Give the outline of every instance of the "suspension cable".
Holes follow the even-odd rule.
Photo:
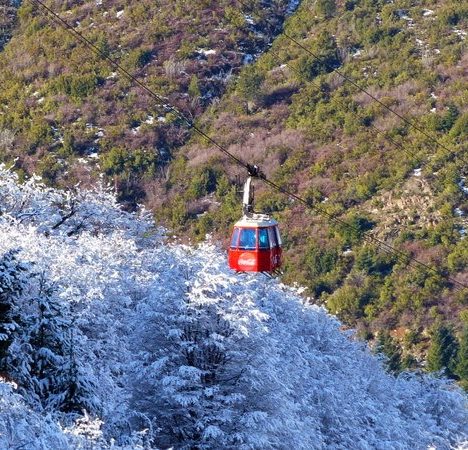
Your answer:
[[[178,109],[166,101],[163,96],[155,92],[125,69],[125,68],[114,59],[109,56],[100,49],[81,33],[77,31],[74,27],[67,22],[40,0],[29,0],[42,8],[48,13],[54,17],[58,24],[92,50],[95,54],[108,61],[111,65],[153,98],[167,111],[174,114],[187,124],[187,125],[219,150],[224,153],[234,161],[248,170],[251,166],[240,159],[231,153],[208,135],[196,125],[184,114]]]
[[[379,134],[383,136],[387,140],[402,151],[412,158],[419,159],[415,154],[410,151],[400,143],[390,136],[388,135],[386,131],[381,129],[372,123],[368,124],[375,132],[375,134]],[[282,62],[281,58],[275,50],[270,49],[268,54],[272,54],[276,59],[278,63]],[[293,65],[287,62],[284,64],[294,72],[299,75],[299,70]],[[322,89],[319,83],[315,81],[310,81],[309,83],[315,86],[320,90]],[[359,119],[363,119],[358,113],[355,114]]]

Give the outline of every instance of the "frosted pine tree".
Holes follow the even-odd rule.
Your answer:
[[[29,278],[27,286],[28,296],[24,295],[15,307],[18,320],[21,325],[12,342],[5,359],[8,371],[17,384],[24,397],[30,405],[51,410],[82,413],[83,409],[93,413],[97,408],[93,396],[93,386],[84,370],[78,365],[74,337],[78,332],[70,316],[68,305],[59,300],[53,287],[47,280],[44,273]]]
[[[78,348],[76,334],[73,321],[68,334],[66,353],[64,359],[64,363],[60,368],[60,378],[58,384],[60,387],[60,393],[54,400],[55,403],[63,412],[80,414],[84,412],[95,414],[100,411],[100,404],[99,400],[96,396],[97,387],[90,367],[83,363],[84,356],[81,349]]]
[[[32,351],[30,357],[31,376],[33,383],[32,387],[44,408],[51,410],[72,411],[80,413],[84,410],[91,412],[96,411],[96,406],[91,399],[93,398],[93,387],[87,377],[79,367],[76,360],[75,337],[78,332],[72,319],[68,305],[58,298],[54,289],[46,280],[44,274],[40,274],[38,295],[32,299],[34,309],[30,318],[29,344]]]
[[[10,250],[0,257],[0,371],[4,372],[7,371],[7,363],[6,359],[9,348],[13,340],[14,333],[18,328],[17,303],[23,292],[27,283],[27,276],[28,270],[27,266],[18,261],[16,257],[18,252],[15,250]]]
[[[183,272],[191,271],[188,267],[178,266],[179,279],[186,279],[188,284],[180,283],[173,285],[169,293],[163,288],[164,282],[155,287],[155,291],[149,301],[141,304],[137,316],[142,326],[137,332],[135,343],[141,349],[139,356],[141,364],[135,365],[137,381],[133,386],[132,406],[139,412],[152,419],[155,428],[161,430],[154,436],[156,445],[163,447],[175,445],[180,448],[206,448],[212,438],[220,439],[224,432],[223,427],[233,419],[233,406],[240,401],[239,395],[220,385],[220,378],[225,374],[228,361],[235,357],[234,350],[228,348],[233,331],[229,323],[216,313],[216,297],[211,299],[211,307],[208,301],[207,292],[195,292]],[[237,377],[239,373],[232,374],[228,376]]]
[[[61,371],[66,355],[67,337],[67,329],[71,326],[67,305],[59,302],[55,295],[54,289],[47,281],[44,274],[40,274],[38,293],[32,300],[33,310],[29,320],[29,344],[32,351],[30,357],[31,377],[33,382],[32,387],[45,409],[61,409],[60,398],[65,388]]]

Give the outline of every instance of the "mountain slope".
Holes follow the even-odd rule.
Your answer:
[[[5,328],[5,317],[1,325],[11,346],[1,358],[0,446],[22,446],[29,449],[104,448],[282,448],[288,445],[303,449],[320,448],[452,448],[466,440],[466,397],[446,380],[407,374],[395,377],[385,372],[381,361],[351,334],[340,331],[340,323],[320,308],[305,305],[294,290],[260,276],[234,276],[226,269],[225,256],[209,244],[194,248],[165,244],[144,215],[139,218],[116,209],[113,198],[103,192],[78,192],[72,200],[68,194],[45,188],[32,181],[20,187],[12,174],[0,168],[0,267],[1,305],[11,305],[15,326]]]

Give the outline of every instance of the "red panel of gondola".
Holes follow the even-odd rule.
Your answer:
[[[281,258],[282,254],[281,245],[281,241],[276,221],[264,216],[255,215],[252,217],[244,218],[235,225],[231,240],[229,252],[229,264],[230,268],[237,271],[250,272],[271,272],[277,269],[281,266]]]

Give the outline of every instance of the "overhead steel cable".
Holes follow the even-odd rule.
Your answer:
[[[159,106],[163,107],[165,110],[173,113],[183,121],[192,129],[214,146],[219,150],[224,153],[234,161],[248,170],[250,169],[250,165],[246,163],[228,151],[197,126],[183,113],[175,107],[167,102],[163,96],[155,92],[133,75],[114,59],[105,53],[103,51],[50,8],[42,0],[29,0],[33,3],[42,8],[56,20],[58,24],[70,33],[77,38],[89,48],[97,55],[106,60],[127,78],[134,83],[158,102]]]
[[[186,123],[193,130],[205,139],[217,149],[229,157],[231,160],[244,169],[252,176],[256,177],[277,191],[286,195],[304,205],[310,209],[315,210],[332,221],[355,231],[359,233],[361,231],[355,226],[341,219],[335,217],[317,205],[312,204],[294,193],[282,187],[270,180],[259,170],[257,166],[247,163],[227,150],[224,146],[208,135],[198,127],[180,111],[165,100],[163,96],[155,92],[125,69],[116,61],[104,53],[95,45],[69,24],[40,0],[29,0],[40,7],[54,18],[61,27],[77,38],[88,47],[96,54],[109,62],[125,76],[131,81],[141,88],[153,98],[157,100],[158,104],[167,110],[172,112]],[[411,255],[399,250],[379,239],[365,233],[361,238],[378,245],[382,249],[397,256],[402,261],[408,264],[412,263],[420,269],[431,272],[449,281],[453,284],[454,289],[468,289],[468,286],[411,256]]]
[[[319,55],[318,55],[295,38],[283,28],[282,35],[311,56],[316,60],[327,66],[331,73],[336,73],[385,109],[400,119],[407,125],[420,133],[437,146],[443,149],[451,155],[459,158],[467,164],[468,162],[462,155],[455,152],[442,143],[436,138],[410,120],[387,105],[370,92],[369,90],[362,86],[337,68],[330,65]],[[243,6],[247,10],[251,11],[251,7],[242,0],[236,0],[236,2]],[[258,17],[273,26],[275,25],[271,20],[261,17],[257,12],[253,11]]]
[[[388,131],[381,129],[371,122],[367,125],[362,125],[374,129],[375,133],[381,135],[395,146],[412,158],[419,159],[419,157],[413,153],[408,150],[405,146],[388,135]],[[272,46],[268,51],[268,54],[272,54],[276,59],[279,64],[283,63],[299,76],[301,75],[297,67],[289,62],[284,62],[283,60]],[[307,82],[314,85],[320,90],[323,88],[314,80],[312,80]],[[346,11],[340,15],[335,19],[339,20],[344,15],[348,12]],[[358,113],[354,113],[359,119],[363,119],[363,117],[358,115]],[[254,12],[262,21],[263,19],[258,13]],[[235,0],[245,6],[247,6],[240,0]]]
[[[410,263],[411,261],[421,269],[440,276],[452,282],[456,290],[468,289],[468,285],[462,283],[455,279],[444,274],[438,270],[402,251],[388,244],[384,241],[369,234],[364,234],[362,238],[376,245],[388,253],[395,255],[400,261]],[[318,211],[321,215],[326,217],[331,221],[343,226],[350,228],[359,233],[360,229],[353,225],[339,218],[335,217],[324,209],[317,205],[313,205],[306,200],[266,178],[267,177],[258,177],[272,188],[294,199],[308,208]]]
[[[331,221],[349,228],[352,228],[359,233],[360,230],[347,222],[332,215],[318,205],[312,205],[306,200],[276,184],[270,180],[262,178],[265,183],[286,195],[296,200],[309,208],[314,209]],[[424,263],[418,260],[388,244],[384,241],[366,233],[363,238],[376,244],[383,250],[396,255],[406,260],[411,259],[415,262],[422,268],[444,277],[450,279],[439,271]],[[396,146],[413,158],[417,158],[417,156],[407,150],[403,145],[386,135],[386,132],[371,124],[375,131],[379,134],[381,134]],[[275,56],[278,61],[282,60],[274,50],[270,49],[269,52]],[[456,283],[463,288],[468,288],[468,286],[453,279],[450,280]],[[286,62],[287,66],[297,73],[297,68]],[[317,82],[314,81],[310,82],[320,89],[322,88]],[[403,228],[405,228],[409,230],[408,226]]]
[[[372,122],[368,125],[374,130],[375,134],[379,134],[381,135],[395,146],[412,158],[418,160],[420,157],[414,153],[408,150],[405,146],[388,135],[387,131],[382,130],[376,126]],[[278,63],[281,63],[283,60],[274,49],[270,49],[268,54],[272,54],[276,59]],[[286,61],[285,65],[298,75],[300,74],[298,68],[292,64]],[[317,81],[311,81],[309,82],[315,86],[321,91],[322,87]],[[408,227],[400,225],[400,227],[405,229],[409,231],[413,231]],[[363,117],[356,113],[357,116],[360,120]],[[326,211],[322,213],[326,215]]]
[[[412,158],[418,159],[418,156],[411,152],[403,145],[388,135],[388,132],[379,128],[371,122],[368,126],[374,130],[376,134],[382,135],[383,137],[405,153]],[[272,49],[270,49],[268,54],[272,54],[276,59],[279,64],[282,60],[276,51]],[[284,64],[294,72],[299,75],[299,70],[293,65],[287,62]],[[322,90],[322,86],[318,82],[314,81],[310,81],[309,83],[315,86],[320,90]],[[357,113],[354,113],[359,120],[364,118]],[[366,127],[368,125],[362,125]]]
[[[423,135],[429,140],[446,151],[455,156],[459,156],[423,129],[387,105],[356,82],[341,71],[336,68],[332,72],[336,73],[381,106],[402,120],[405,124],[414,129]],[[317,60],[321,60],[321,58],[286,32],[282,32],[284,36],[293,42]]]

